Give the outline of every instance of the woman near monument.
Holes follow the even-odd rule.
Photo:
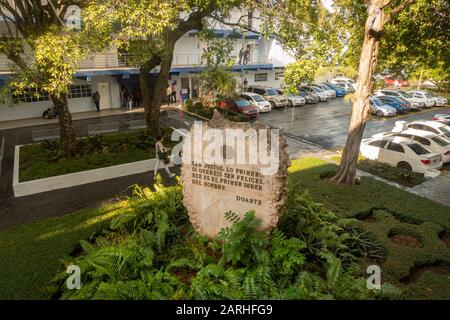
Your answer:
[[[161,135],[157,137],[157,141],[155,145],[156,157],[156,163],[154,173],[154,180],[158,179],[157,178],[158,171],[160,168],[164,168],[169,176],[171,178],[175,177],[175,174],[171,173],[167,165],[170,163],[170,155],[169,153],[171,149],[170,148],[166,148],[163,144],[164,139]]]

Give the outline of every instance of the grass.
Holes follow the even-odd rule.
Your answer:
[[[442,274],[426,270],[416,281],[409,283],[405,281],[412,269],[435,265],[450,266],[450,250],[437,236],[444,230],[450,231],[450,208],[438,204],[370,178],[362,177],[360,185],[352,187],[345,185],[340,185],[321,179],[320,175],[336,169],[336,166],[314,158],[303,158],[293,162],[289,170],[289,188],[296,188],[300,192],[308,191],[314,201],[322,203],[325,207],[343,217],[361,218],[372,214],[372,221],[359,221],[360,227],[371,232],[383,245],[387,251],[386,260],[377,262],[381,264],[383,279],[387,279],[405,290],[405,296],[411,298],[450,299],[450,279]],[[84,211],[69,215],[20,226],[0,232],[0,289],[0,299],[50,299],[49,293],[45,289],[49,282],[61,267],[61,261],[69,257],[70,253],[81,239],[87,239],[95,231],[103,229],[112,217],[121,213],[127,202],[122,202],[97,209]],[[394,233],[401,233],[416,236],[422,244],[422,248],[410,248],[393,243],[389,237]],[[365,264],[374,263],[370,261],[361,261]]]
[[[154,140],[147,135],[144,131],[136,131],[134,132],[108,134],[94,137],[78,139],[78,146],[75,156],[67,157],[59,151],[59,146],[58,142],[50,142],[27,145],[20,148],[20,163],[19,180],[22,182],[89,170],[139,161],[155,158]],[[171,146],[175,145],[170,140],[171,129],[164,131],[166,145]]]
[[[351,187],[334,183],[320,179],[320,176],[336,169],[336,165],[330,164],[318,159],[308,158],[294,161],[290,169],[289,181],[291,188],[295,185],[301,191],[308,191],[316,202],[322,203],[326,207],[340,216],[350,218],[372,216],[372,221],[360,221],[360,227],[371,232],[383,245],[387,251],[387,255],[381,266],[383,278],[393,282],[404,289],[406,297],[411,298],[450,299],[450,278],[445,278],[442,274],[427,272],[416,281],[409,284],[405,283],[412,269],[438,265],[450,269],[450,249],[437,237],[442,230],[450,230],[450,208],[438,204],[425,198],[419,197],[371,178],[363,177],[359,185]],[[397,233],[411,235],[418,238],[422,244],[422,248],[412,248],[391,242],[390,236]],[[374,261],[363,261],[364,264],[372,264]]]
[[[66,259],[80,240],[89,238],[94,232],[105,228],[113,217],[120,213],[121,208],[127,203],[115,203],[92,210],[87,210],[76,213],[16,227],[0,232],[0,300],[9,299],[51,299],[51,292],[46,289],[49,283],[61,266],[61,261]]]
[[[397,183],[404,186],[409,187],[413,187],[421,184],[425,182],[426,180],[423,174],[412,172],[410,172],[407,170],[391,166],[390,165],[364,158],[361,155],[358,160],[358,169],[359,169],[377,176]],[[340,162],[342,157],[336,156],[331,158],[333,161]]]

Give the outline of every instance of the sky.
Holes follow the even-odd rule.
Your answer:
[[[328,9],[329,10],[331,11],[332,10],[332,6],[333,0],[322,0],[322,1],[324,4]]]

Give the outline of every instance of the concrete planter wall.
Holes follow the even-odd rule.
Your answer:
[[[50,191],[59,189],[68,188],[80,185],[121,177],[147,172],[153,171],[157,160],[153,159],[102,168],[69,174],[29,181],[23,182],[19,182],[19,172],[20,146],[16,146],[15,149],[14,168],[13,179],[13,188],[15,197],[21,197]]]

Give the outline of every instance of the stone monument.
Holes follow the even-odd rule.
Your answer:
[[[220,112],[216,111],[210,123],[199,122],[195,124],[185,138],[183,148],[182,180],[183,186],[184,204],[188,211],[191,223],[197,231],[211,238],[217,235],[221,229],[230,226],[230,222],[226,220],[225,214],[230,211],[242,216],[247,212],[254,211],[257,218],[261,220],[261,229],[268,232],[276,226],[287,197],[287,169],[290,163],[286,148],[286,143],[279,131],[260,124],[242,123],[232,122],[223,118]]]

